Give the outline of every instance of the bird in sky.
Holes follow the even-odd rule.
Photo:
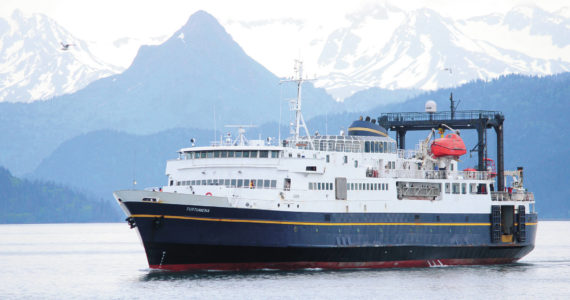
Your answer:
[[[69,46],[73,46],[73,44],[71,44],[60,42],[61,46],[62,46],[61,50],[64,51],[65,51],[69,50]]]

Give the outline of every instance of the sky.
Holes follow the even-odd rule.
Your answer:
[[[112,61],[112,53],[105,53],[103,45],[124,37],[143,40],[148,40],[153,37],[167,37],[184,25],[190,15],[199,10],[205,10],[214,16],[224,25],[232,21],[251,21],[278,18],[302,19],[325,28],[333,28],[342,22],[346,14],[376,3],[386,3],[408,11],[424,7],[428,7],[447,17],[456,18],[464,18],[498,12],[505,12],[517,5],[536,5],[548,11],[555,11],[565,6],[570,7],[570,3],[563,0],[543,0],[539,1],[517,0],[506,1],[488,0],[469,1],[461,0],[447,1],[449,0],[363,1],[330,0],[324,1],[291,0],[281,1],[255,0],[226,1],[214,0],[164,0],[160,1],[140,0],[91,0],[87,1],[69,0],[1,0],[0,5],[0,17],[9,17],[15,9],[19,9],[25,14],[42,13],[53,19],[77,37],[94,44],[94,53],[105,56],[114,64],[126,58],[117,57]],[[265,43],[263,39],[248,38],[246,43]],[[295,43],[295,36],[285,36],[285,42]],[[247,45],[246,50],[257,45]],[[280,68],[277,73],[284,72]],[[129,65],[124,63],[124,67]]]

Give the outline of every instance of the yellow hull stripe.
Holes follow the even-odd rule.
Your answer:
[[[332,223],[310,222],[279,221],[265,220],[252,220],[234,219],[216,218],[196,217],[172,216],[164,215],[165,219],[193,220],[200,221],[225,222],[236,223],[246,223],[269,224],[294,225],[323,226],[407,226],[413,225],[418,226],[490,226],[492,223],[397,223],[399,222],[389,223],[368,222],[362,223]],[[136,214],[130,216],[136,218],[157,218],[164,217],[161,215]],[[525,224],[530,226],[537,225],[537,223],[527,223]]]
[[[359,127],[352,127],[347,130],[349,131],[366,131],[378,134],[386,137],[388,135],[383,132],[369,128]]]

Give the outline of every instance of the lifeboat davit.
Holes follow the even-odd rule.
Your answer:
[[[436,139],[431,145],[431,151],[433,156],[437,158],[447,156],[454,156],[458,157],[462,155],[466,154],[466,147],[461,137],[455,133],[447,134],[444,138]]]

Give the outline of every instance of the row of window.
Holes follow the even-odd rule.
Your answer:
[[[350,190],[389,190],[388,186],[390,186],[386,183],[347,183],[347,189]]]
[[[388,190],[388,183],[347,183],[347,190]],[[309,190],[333,190],[334,186],[333,183],[309,182],[308,185]]]
[[[394,143],[390,143],[379,141],[366,141],[364,145],[364,152],[369,153],[390,153],[395,152],[395,145]]]
[[[465,183],[445,183],[445,193],[450,194],[467,194],[467,184]],[[487,194],[487,191],[486,184],[480,183],[482,184],[470,183],[469,186],[469,193],[472,194]]]
[[[333,190],[334,188],[333,183],[323,182],[309,182],[308,184],[309,190]]]
[[[217,158],[270,158],[268,157],[275,158],[281,157],[280,156],[279,150],[213,150],[209,151],[198,151],[186,152],[182,154],[181,159],[194,159]]]
[[[249,179],[204,179],[202,180],[195,180],[181,181],[177,181],[176,185],[181,186],[207,185],[220,186],[220,185],[225,186],[229,188],[252,188],[275,189],[277,180]]]

